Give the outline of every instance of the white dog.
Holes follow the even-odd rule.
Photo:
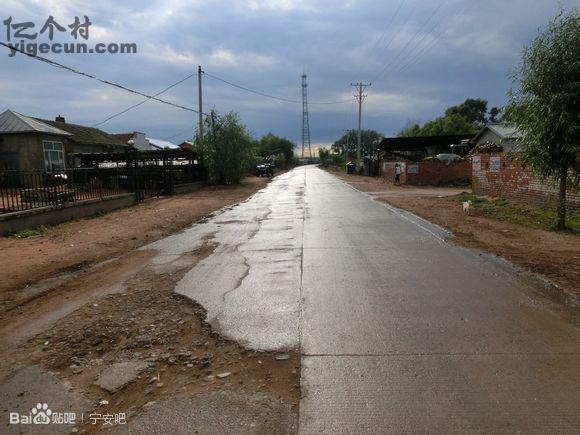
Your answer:
[[[472,216],[473,211],[474,209],[473,204],[471,200],[469,200],[462,203],[463,205],[463,209],[464,215],[468,216]]]

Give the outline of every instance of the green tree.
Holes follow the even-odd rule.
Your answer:
[[[449,107],[445,112],[445,116],[454,115],[462,115],[467,121],[467,122],[481,126],[486,123],[487,119],[486,117],[488,101],[480,98],[469,98],[459,105]]]
[[[285,155],[286,162],[293,162],[295,144],[291,141],[285,138],[277,136],[271,133],[268,133],[259,140],[256,145],[256,151],[259,156],[265,157],[282,153]]]
[[[432,121],[426,122],[421,129],[421,136],[438,136],[443,135],[464,134],[475,133],[480,129],[475,123],[471,122],[461,114],[453,113],[455,114],[447,114]]]
[[[196,148],[202,156],[207,180],[210,184],[238,184],[247,172],[252,163],[253,157],[252,151],[253,147],[253,141],[246,127],[241,123],[238,115],[234,111],[221,116],[212,111],[205,121],[206,134],[203,139],[196,142]]]
[[[284,153],[280,152],[276,157],[276,163],[280,169],[286,169],[287,165],[287,161],[286,156]]]
[[[318,151],[319,156],[321,163],[323,167],[327,167],[331,165],[332,159],[331,153],[329,149],[321,147]]]
[[[399,137],[409,137],[420,136],[421,134],[421,126],[417,123],[413,123],[409,121],[397,135]]]
[[[380,142],[384,136],[380,133],[374,130],[361,130],[361,155],[363,156],[368,153],[374,153],[375,148]],[[357,130],[349,130],[346,134],[332,144],[331,148],[337,153],[343,154],[348,143],[349,153],[356,153],[357,145],[357,140],[358,134]]]
[[[502,109],[497,107],[492,107],[489,112],[489,122],[495,123],[497,122],[501,122],[502,120]]]
[[[568,182],[572,183],[578,188],[580,165],[578,158],[580,154],[580,17],[576,9],[567,13],[561,11],[536,38],[523,50],[522,61],[512,76],[517,86],[508,93],[509,102],[506,112],[507,119],[516,124],[522,134],[521,145],[524,160],[530,164],[536,171],[544,176],[553,178],[559,182],[559,194],[558,215],[556,229],[564,229],[566,225],[566,194]]]
[[[422,126],[416,123],[409,123],[398,133],[398,137],[426,136],[465,134],[476,133],[488,121],[487,114],[487,100],[476,98],[468,98],[463,103],[447,108],[444,115],[427,122]],[[490,110],[490,114],[495,120],[501,111],[495,107]]]

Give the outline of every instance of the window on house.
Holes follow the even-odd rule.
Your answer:
[[[44,153],[45,167],[48,172],[53,172],[65,169],[64,156],[64,150],[62,142],[48,141],[43,141],[43,149]]]

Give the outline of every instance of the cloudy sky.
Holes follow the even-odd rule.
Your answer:
[[[43,54],[47,58],[152,95],[194,72],[200,64],[207,73],[255,90],[293,100],[301,98],[300,77],[303,71],[308,74],[309,98],[313,103],[351,100],[351,82],[372,82],[363,109],[363,128],[374,128],[389,137],[409,121],[423,122],[441,114],[445,108],[472,96],[488,99],[491,105],[503,105],[510,82],[509,73],[519,59],[522,46],[530,41],[560,8],[580,7],[580,0],[249,0],[169,0],[141,2],[133,1],[1,0],[2,20],[12,17],[12,24],[31,20],[38,32],[50,15],[64,27],[85,14],[91,19],[88,44],[134,42],[139,46],[137,54]],[[7,48],[0,58],[0,111],[10,108],[25,114],[51,119],[60,113],[73,123],[92,125],[138,102],[143,98],[20,55],[9,57]],[[236,111],[256,137],[271,132],[301,142],[301,105],[273,100],[247,93],[206,76],[204,80],[204,110]],[[192,136],[196,118],[194,113],[150,101],[100,126],[108,132],[143,131],[149,136],[178,142]],[[333,142],[347,129],[356,127],[356,105],[353,100],[344,104],[310,105],[311,142],[321,144]],[[187,107],[197,106],[197,81],[191,78],[159,97]],[[70,33],[58,32],[53,41],[75,42]],[[1,26],[0,41],[7,42],[6,24]],[[46,32],[33,41],[49,42]]]

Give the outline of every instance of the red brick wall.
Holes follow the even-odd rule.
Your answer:
[[[471,162],[467,161],[461,161],[452,163],[448,165],[438,161],[424,161],[416,163],[408,163],[406,169],[406,183],[413,185],[443,185],[455,183],[469,183],[472,177]]]
[[[534,175],[531,169],[516,158],[508,158],[501,154],[481,154],[472,158],[472,189],[475,194],[496,197],[504,197],[523,204],[542,207],[553,207],[557,203],[558,193],[558,186],[550,180],[544,180]],[[569,189],[567,199],[568,211],[580,212],[580,192]],[[497,163],[499,158],[499,166],[494,169],[490,163],[490,159]],[[479,157],[481,164],[476,163]]]
[[[415,163],[411,162],[397,162],[402,166],[401,183],[415,185],[443,185],[464,182],[469,183],[472,177],[471,162],[467,161],[456,162],[448,165],[438,161],[424,161]],[[395,175],[395,166],[396,162],[388,161],[383,161],[381,164],[381,176],[390,181],[394,181]]]

